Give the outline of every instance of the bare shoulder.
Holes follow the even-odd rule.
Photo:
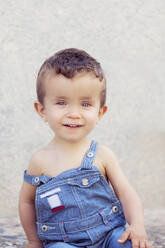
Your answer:
[[[40,149],[42,150],[39,150],[33,153],[33,154],[30,161],[28,168],[27,173],[33,175],[41,175],[43,170],[43,166],[44,166],[47,154],[47,151],[44,149]]]
[[[104,145],[100,144],[99,143],[98,152],[98,156],[101,157],[102,157],[102,161],[105,168],[108,164],[108,166],[113,166],[118,163],[117,160],[116,156],[112,150],[108,147]]]

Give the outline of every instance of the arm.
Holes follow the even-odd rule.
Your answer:
[[[26,234],[28,240],[28,244],[24,247],[29,248],[41,248],[43,247],[42,244],[37,235],[36,219],[35,210],[34,198],[35,196],[35,187],[25,182],[24,182],[21,189],[19,203],[19,213],[22,225]]]
[[[114,154],[107,148],[104,147],[105,161],[104,165],[106,173],[111,184],[113,188],[123,207],[124,213],[127,221],[130,226],[129,227],[120,238],[119,242],[124,243],[127,239],[131,239],[132,241],[133,248],[143,247],[150,248],[151,246],[149,242],[148,241],[147,235],[145,229],[144,222],[143,209],[141,201],[139,197],[127,180],[122,171],[116,159]]]
[[[20,192],[19,203],[19,213],[21,222],[25,232],[28,240],[28,244],[24,246],[26,247],[24,248],[41,248],[43,247],[42,243],[38,237],[37,232],[36,220],[35,207],[35,195],[36,189],[37,187],[30,184],[24,181]],[[38,176],[39,172],[38,168],[36,165],[36,159],[32,159],[29,166],[28,173],[31,174],[37,174]]]

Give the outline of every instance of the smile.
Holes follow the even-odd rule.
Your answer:
[[[83,126],[79,124],[78,124],[62,124],[66,127],[73,128],[78,128]]]

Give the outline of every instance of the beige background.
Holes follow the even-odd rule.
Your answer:
[[[165,109],[165,62],[165,0],[159,0],[76,0],[55,0],[15,0],[0,0],[0,126],[0,206],[1,216],[17,216],[17,204],[18,194],[22,180],[23,171],[27,166],[32,153],[48,142],[52,136],[51,132],[36,114],[33,108],[33,102],[35,98],[35,81],[37,72],[42,62],[59,49],[74,47],[84,49],[95,57],[101,62],[106,74],[108,85],[108,99],[109,111],[97,127],[93,134],[97,140],[102,142],[111,147],[116,154],[120,163],[128,178],[141,197],[145,208],[163,208],[165,204]]]

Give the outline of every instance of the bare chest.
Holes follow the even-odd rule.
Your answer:
[[[44,164],[43,163],[42,174],[48,175],[52,177],[55,177],[61,173],[68,170],[79,167],[81,166],[83,157],[82,158],[77,156],[72,157],[67,155],[63,154],[63,156],[49,156],[48,160],[47,158],[46,160]],[[93,165],[97,167],[106,179],[107,179],[105,170],[103,164],[103,163],[100,158],[96,156],[94,160]]]

